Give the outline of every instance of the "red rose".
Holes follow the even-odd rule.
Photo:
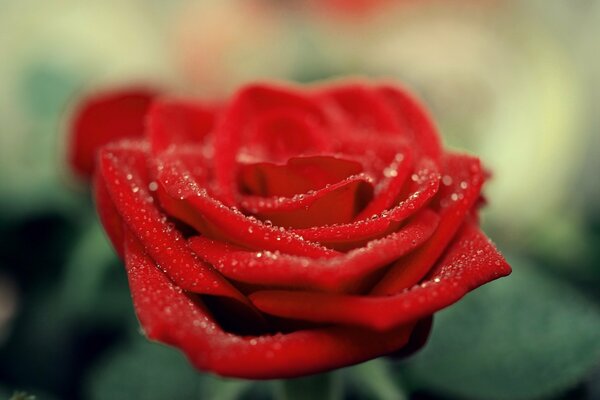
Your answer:
[[[148,107],[152,94],[134,108],[136,92],[96,98],[82,108],[73,131],[72,161],[83,175],[92,171],[90,143],[96,146],[109,141],[98,153],[95,166],[95,194],[100,218],[117,251],[124,257],[137,316],[148,337],[181,348],[196,367],[223,375],[247,378],[283,378],[319,372],[402,351],[423,340],[422,331],[434,312],[453,303],[475,287],[510,273],[510,267],[478,227],[477,208],[486,175],[476,157],[444,151],[434,127],[422,107],[402,89],[388,85],[349,83],[301,88],[257,84],[242,88],[230,101],[217,106],[189,100],[157,99]]]

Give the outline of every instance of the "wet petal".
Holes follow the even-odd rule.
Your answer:
[[[145,250],[175,283],[183,289],[197,293],[209,294],[229,297],[247,304],[247,299],[219,274],[208,265],[201,261],[191,252],[181,234],[168,223],[166,216],[159,211],[151,194],[148,190],[148,181],[145,170],[148,145],[138,144],[137,148],[133,146],[112,146],[101,150],[99,167],[108,193],[116,209],[128,228],[143,245]]]
[[[94,175],[94,197],[97,211],[101,222],[114,248],[120,257],[124,258],[124,238],[123,221],[111,198],[101,173],[97,171]]]
[[[228,278],[244,282],[269,286],[290,287],[331,291],[344,291],[355,290],[364,285],[367,276],[418,247],[432,235],[437,226],[438,216],[433,211],[425,210],[400,230],[380,239],[369,243],[366,247],[329,259],[312,259],[274,252],[253,252],[202,237],[194,237],[190,239],[190,247],[202,258]]]
[[[436,199],[436,207],[440,213],[441,219],[438,229],[428,243],[392,267],[373,290],[373,294],[394,294],[419,282],[429,271],[435,262],[440,257],[475,204],[479,196],[481,188],[484,182],[484,175],[479,160],[470,156],[453,154],[445,154],[443,162],[444,174],[440,191]]]
[[[171,215],[183,221],[209,237],[234,243],[251,248],[273,251],[279,251],[291,254],[313,257],[328,257],[335,256],[336,252],[304,239],[292,232],[268,225],[227,206],[209,195],[205,188],[200,187],[180,160],[164,153],[158,160],[155,173],[156,179],[159,184],[157,192],[162,206]]]
[[[378,214],[394,206],[398,200],[402,189],[410,173],[412,165],[412,157],[410,151],[406,150],[402,153],[397,153],[393,162],[388,165],[383,171],[384,179],[377,184],[376,191],[376,196],[360,214],[355,218],[359,220],[365,219],[375,214]],[[421,170],[428,168],[436,168],[429,160],[424,159],[416,169]]]
[[[253,214],[264,221],[269,221],[278,226],[286,228],[303,228],[325,224],[334,224],[350,222],[369,202],[373,196],[373,189],[372,180],[364,174],[347,177],[340,182],[326,186],[316,191],[310,190],[305,194],[301,194],[290,197],[282,197],[266,198],[254,196],[246,196],[241,199],[240,206],[245,210]]]
[[[127,248],[127,266],[129,281],[137,316],[148,337],[180,348],[197,368],[226,376],[250,379],[264,379],[294,377],[321,372],[358,363],[382,355],[394,352],[401,348],[408,342],[413,324],[396,328],[383,333],[344,327],[335,327],[297,331],[293,333],[243,337],[225,332],[217,325],[200,301],[195,301],[170,282],[156,267],[151,260],[136,248]]]
[[[394,207],[364,219],[345,224],[328,225],[302,229],[291,230],[308,240],[320,243],[326,246],[340,250],[345,250],[363,245],[370,240],[381,237],[397,229],[401,223],[424,207],[437,194],[440,182],[440,175],[434,164],[428,164],[427,168],[420,169],[411,175],[411,184],[404,199]]]
[[[362,296],[292,291],[268,291],[254,292],[249,298],[261,311],[278,316],[316,322],[323,322],[354,325],[381,331],[387,331],[396,327],[425,317],[457,301],[468,292],[485,283],[510,273],[510,267],[485,235],[473,224],[467,223],[458,235],[455,242],[449,249],[447,254],[437,266],[427,281],[392,296]]]

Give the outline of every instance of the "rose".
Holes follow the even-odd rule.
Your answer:
[[[424,341],[423,329],[434,312],[447,306],[481,284],[510,273],[510,268],[478,226],[477,208],[485,175],[477,158],[443,150],[434,127],[422,107],[404,91],[392,85],[349,82],[302,89],[264,84],[244,87],[228,102],[216,105],[181,99],[157,99],[148,107],[150,95],[137,108],[131,106],[139,92],[127,92],[94,98],[80,109],[74,125],[71,152],[77,170],[85,175],[95,169],[95,197],[100,218],[115,248],[124,259],[137,315],[147,337],[181,348],[196,367],[223,375],[250,378],[282,378],[314,373],[357,363],[383,355],[405,351]],[[95,163],[81,161],[90,155],[88,142],[101,147]],[[116,141],[116,135],[138,137]]]

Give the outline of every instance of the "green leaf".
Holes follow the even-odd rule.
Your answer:
[[[195,399],[210,400],[215,399],[232,400],[239,399],[253,383],[249,381],[224,379],[196,371],[178,350],[160,344],[148,342],[145,338],[140,337],[132,346],[126,347],[116,352],[92,369],[88,380],[89,384],[88,389],[92,400],[131,400]]]
[[[515,259],[512,263],[513,275],[479,289],[457,304],[437,315],[432,336],[424,350],[410,361],[404,371],[417,385],[431,391],[467,399],[528,399],[558,394],[580,382],[600,360],[600,311],[597,306],[568,284],[546,275],[523,260]]]
[[[400,400],[408,398],[403,388],[390,372],[389,362],[382,358],[373,360],[351,367],[344,371],[346,380],[353,390],[361,394],[361,398],[377,400]]]
[[[305,399],[322,400],[339,400],[343,399],[343,384],[341,372],[335,371],[329,373],[319,374],[301,378],[283,380],[275,382],[274,393],[275,400],[301,400]]]

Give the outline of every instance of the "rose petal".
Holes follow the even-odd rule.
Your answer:
[[[218,273],[194,256],[180,233],[167,223],[167,218],[157,209],[152,197],[148,191],[148,180],[144,172],[148,146],[141,143],[137,143],[130,146],[126,145],[106,147],[100,152],[100,172],[114,206],[128,228],[140,241],[148,253],[178,286],[191,292],[229,297],[247,304],[247,299]]]
[[[294,195],[323,188],[327,185],[337,183],[349,177],[363,172],[361,164],[356,161],[321,155],[322,156],[294,157],[290,158],[283,166],[266,162],[241,165],[239,179],[241,188],[249,194],[263,197],[282,196],[290,197]]]
[[[397,229],[401,222],[412,216],[426,205],[438,192],[440,181],[440,175],[435,164],[427,163],[423,168],[415,172],[411,177],[411,186],[404,200],[393,208],[371,216],[367,218],[346,224],[328,225],[302,229],[292,229],[293,232],[300,235],[307,240],[317,242],[334,249],[343,250],[363,246],[367,241],[381,237]]]
[[[306,113],[301,110],[276,108],[256,115],[248,127],[246,146],[243,150],[247,151],[237,156],[255,158],[277,162],[283,162],[295,156],[302,154],[322,154],[330,152],[331,145],[326,134],[316,119],[307,118]]]
[[[288,228],[305,228],[316,225],[345,223],[351,221],[369,202],[373,196],[373,187],[368,176],[362,174],[349,177],[340,182],[326,186],[320,190],[312,191],[292,197],[283,197],[267,198],[252,196],[243,197],[240,202],[240,206],[264,221],[270,221],[278,226]]]
[[[325,103],[324,107],[330,114],[335,113],[332,118],[334,122],[338,122],[341,118],[348,132],[339,132],[346,137],[353,134],[385,136],[392,133],[400,132],[400,126],[396,117],[385,101],[381,99],[376,89],[361,83],[342,85],[334,85],[322,87],[316,94],[317,99]]]
[[[427,240],[437,227],[438,217],[433,211],[425,210],[399,231],[391,234],[382,239],[371,242],[365,247],[330,259],[312,259],[285,254],[268,252],[252,252],[202,237],[194,237],[190,239],[190,247],[201,257],[228,278],[248,283],[284,287],[290,287],[331,291],[344,291],[355,290],[363,284],[366,276],[413,250]]]
[[[114,204],[107,189],[102,176],[97,170],[94,176],[94,197],[99,218],[114,248],[122,260],[124,256],[124,240],[123,221]]]
[[[430,335],[433,324],[434,315],[431,315],[418,321],[413,330],[406,346],[397,351],[386,356],[392,358],[390,359],[396,360],[408,357],[419,351],[427,342]]]
[[[291,110],[297,113],[301,113],[316,124],[321,124],[324,120],[320,109],[306,96],[300,91],[265,84],[247,86],[238,92],[231,102],[226,108],[215,132],[215,165],[217,185],[223,190],[223,197],[226,205],[235,205],[237,166],[236,157],[244,143],[248,140],[248,127],[252,125],[251,121],[264,113],[270,112]],[[304,147],[298,152],[305,151]]]
[[[376,196],[360,214],[356,216],[356,220],[362,220],[371,217],[372,215],[379,214],[393,206],[397,201],[406,180],[410,174],[412,163],[412,157],[410,151],[406,150],[397,154],[394,161],[384,169],[383,173],[385,178],[380,182],[376,188]],[[421,170],[428,168],[436,168],[429,160],[424,159],[416,169]]]
[[[478,198],[482,186],[484,182],[484,176],[479,160],[470,156],[454,154],[445,154],[443,161],[445,175],[442,179],[442,183],[439,194],[436,199],[440,212],[441,218],[440,223],[436,232],[427,244],[393,266],[373,289],[372,293],[381,295],[394,294],[417,283],[427,274],[431,267],[441,255],[452,239]]]
[[[205,188],[200,187],[180,160],[166,153],[158,157],[155,175],[159,184],[157,192],[162,206],[171,215],[183,221],[209,237],[243,245],[250,248],[273,251],[279,251],[291,254],[313,257],[333,257],[337,252],[308,241],[291,232],[264,224],[252,217],[247,217],[240,212],[226,206],[221,202],[209,196]]]
[[[398,122],[402,135],[411,139],[418,156],[422,156],[431,158],[435,160],[439,160],[442,154],[442,146],[435,126],[426,111],[425,107],[406,91],[401,89],[395,85],[384,85],[378,88],[381,99],[385,99],[391,109],[395,111],[395,117]]]
[[[83,178],[89,178],[93,172],[98,149],[104,145],[125,138],[134,138],[143,136],[145,116],[150,104],[157,94],[154,90],[143,88],[131,88],[112,92],[96,94],[80,105],[76,111],[70,131],[68,154],[69,163],[75,172]]]
[[[226,376],[250,379],[264,379],[294,377],[321,372],[358,363],[382,355],[396,351],[406,344],[412,330],[412,324],[381,333],[343,327],[335,327],[298,331],[291,333],[249,337],[241,337],[222,331],[199,301],[194,301],[166,278],[143,252],[133,246],[126,249],[126,262],[130,286],[137,315],[146,334],[149,338],[170,344],[182,349],[190,360],[197,368]]]
[[[470,291],[485,283],[510,273],[510,268],[504,259],[476,225],[467,223],[457,236],[455,243],[450,247],[447,254],[437,266],[428,281],[391,296],[363,296],[291,291],[262,291],[251,294],[249,299],[262,311],[276,316],[310,321],[354,325],[382,331],[388,331],[393,328],[425,317],[457,301]]]
[[[154,102],[148,112],[148,137],[150,141],[152,152],[159,153],[167,149],[172,146],[180,146],[188,144],[192,144],[199,145],[203,143],[208,134],[212,132],[216,119],[218,107],[199,103],[195,101],[190,101],[170,99],[162,99]]]

